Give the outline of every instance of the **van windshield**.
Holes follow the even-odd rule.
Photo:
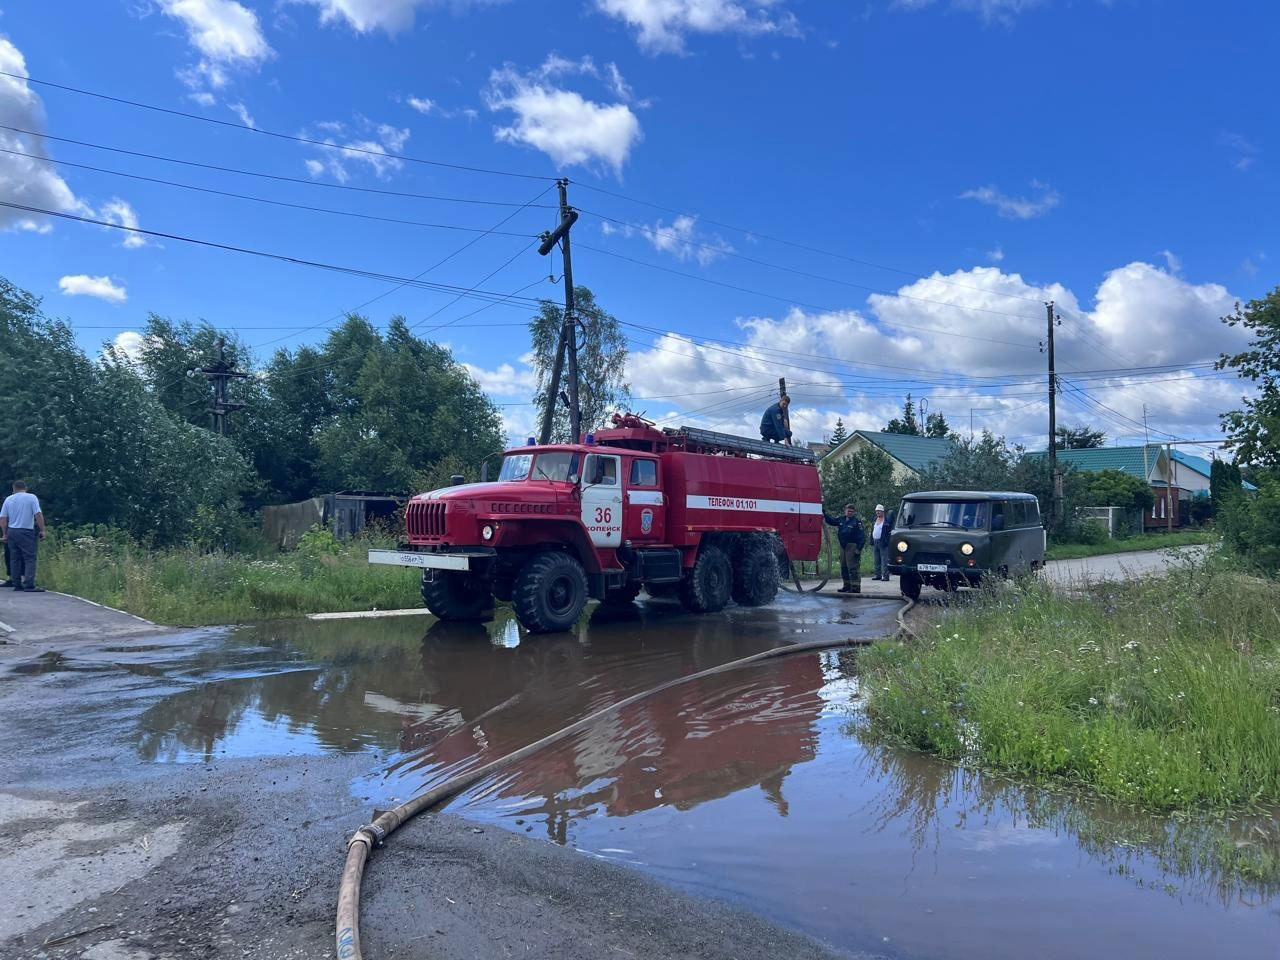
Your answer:
[[[906,501],[902,505],[896,527],[948,527],[960,529],[975,529],[987,527],[989,503],[983,501]]]

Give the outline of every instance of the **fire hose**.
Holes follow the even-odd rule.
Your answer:
[[[869,644],[871,640],[862,637],[791,643],[667,681],[606,706],[540,739],[468,772],[462,773],[377,816],[372,822],[359,828],[348,841],[346,861],[340,885],[337,907],[335,936],[338,960],[364,960],[360,942],[359,915],[361,883],[365,867],[372,850],[409,819],[457,795],[495,772],[575,734],[605,716],[676,686],[779,657],[828,649]],[[901,632],[911,634],[903,618],[916,602],[908,600],[897,612],[896,618]]]

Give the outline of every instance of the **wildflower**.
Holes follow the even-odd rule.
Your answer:
[[[1088,703],[1093,706],[1097,706],[1099,703],[1098,699],[1094,697],[1090,697]]]

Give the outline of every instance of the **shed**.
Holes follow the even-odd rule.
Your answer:
[[[266,539],[282,549],[294,547],[306,531],[317,525],[325,526],[340,540],[364,530],[368,524],[379,521],[394,521],[405,498],[386,493],[363,491],[339,491],[288,504],[263,507],[263,531]]]

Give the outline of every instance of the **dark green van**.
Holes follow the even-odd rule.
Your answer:
[[[986,576],[1006,577],[1034,572],[1043,565],[1046,541],[1037,498],[1032,494],[990,491],[927,491],[904,496],[896,515],[890,543],[889,572],[899,576],[902,594],[916,600],[923,584],[949,590],[965,585],[976,586]]]

